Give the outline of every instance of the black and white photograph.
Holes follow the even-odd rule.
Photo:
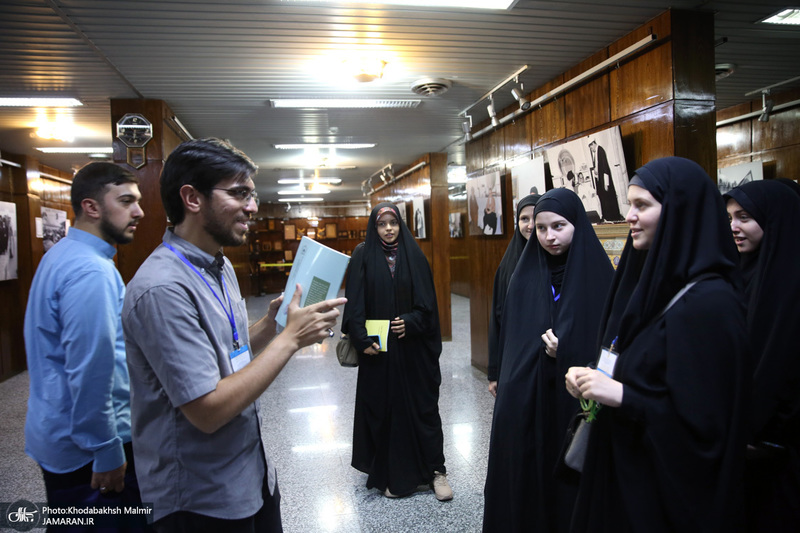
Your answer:
[[[407,226],[408,226],[407,215],[407,207],[406,202],[402,201],[404,202],[398,202],[395,204],[399,211],[401,218],[406,225]]]
[[[41,211],[43,244],[45,253],[61,239],[67,235],[68,227],[67,212],[60,210],[45,207],[41,207]]]
[[[495,172],[467,181],[469,231],[470,235],[503,235],[502,216],[502,208],[503,204],[500,173]]]
[[[718,169],[717,174],[717,183],[720,194],[726,194],[732,189],[749,182],[763,179],[763,165],[761,161],[755,161]]]
[[[451,238],[462,238],[463,234],[462,213],[458,212],[451,212],[449,215],[449,233]]]
[[[412,199],[412,217],[414,234],[417,239],[425,239],[427,234],[426,233],[425,210],[423,197],[416,197]]]
[[[0,281],[10,280],[18,278],[18,250],[17,229],[16,206],[14,203],[6,202],[0,202]]]
[[[627,190],[629,179],[625,162],[619,127],[614,127],[603,131],[571,141],[547,150],[547,159],[555,188],[570,188],[579,196],[592,223],[623,221],[628,209]]]
[[[514,212],[516,212],[516,206],[520,199],[532,194],[544,194],[545,190],[545,178],[544,157],[540,155],[530,160],[526,161],[511,168],[513,199],[512,203]]]

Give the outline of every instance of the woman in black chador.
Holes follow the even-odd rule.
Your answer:
[[[630,230],[601,323],[597,355],[604,346],[618,354],[598,360],[598,366],[608,374],[586,367],[570,368],[565,380],[571,394],[601,403],[592,426],[571,528],[572,532],[739,532],[743,526],[743,480],[747,394],[749,379],[745,313],[739,287],[738,261],[722,198],[708,175],[694,162],[676,156],[652,161],[637,171],[628,188]]]
[[[573,481],[556,478],[554,471],[567,426],[579,408],[579,403],[563,389],[563,377],[569,367],[590,362],[602,308],[613,274],[613,268],[588,219],[581,201],[573,191],[561,188],[548,191],[535,205],[535,236],[529,240],[518,262],[508,287],[500,335],[502,355],[492,427],[486,484],[483,528],[485,532],[504,532],[526,531],[553,532],[567,529],[577,486]]]
[[[746,276],[747,324],[753,363],[753,391],[750,410],[751,430],[748,451],[746,486],[749,531],[796,531],[800,522],[800,394],[800,349],[795,332],[800,323],[800,279],[796,275],[800,261],[800,197],[788,190],[786,184],[775,180],[749,182],[732,190],[725,196],[734,239],[741,255],[741,264]]]
[[[409,495],[422,486],[432,485],[438,500],[449,500],[454,496],[447,482],[444,462],[442,425],[438,408],[439,388],[441,381],[439,358],[442,349],[436,296],[429,264],[402,219],[396,206],[390,203],[380,203],[372,211],[368,224],[366,242],[354,250],[347,277],[346,294],[348,301],[344,310],[342,328],[360,354],[354,420],[352,467],[368,474],[367,487],[380,489],[388,497]],[[366,319],[391,320],[386,351],[379,351],[380,346],[368,337],[365,327]]]
[[[513,272],[525,246],[533,233],[533,215],[534,207],[541,195],[537,194],[531,194],[521,199],[517,204],[516,223],[515,229],[506,251],[496,272],[494,280],[492,302],[492,312],[489,325],[488,368],[489,391],[496,396],[497,381],[501,362],[500,358],[499,335],[506,295]]]

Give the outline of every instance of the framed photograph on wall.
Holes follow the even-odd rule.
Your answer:
[[[545,177],[544,158],[541,154],[530,160],[511,168],[512,182],[512,205],[515,213],[519,200],[531,194],[544,194],[545,190]]]
[[[284,239],[287,240],[295,240],[296,238],[296,229],[294,225],[290,224],[286,224],[285,226],[284,224]]]
[[[458,212],[451,212],[449,215],[449,233],[451,238],[462,238],[463,236],[462,213]]]
[[[628,211],[627,190],[629,179],[625,162],[619,126],[611,128],[568,142],[547,150],[546,155],[554,187],[570,188],[579,196],[592,223],[603,222],[618,222],[623,220]]]
[[[763,179],[763,164],[760,160],[718,169],[717,174],[717,183],[720,194],[726,194],[732,189],[752,181]]]
[[[469,235],[503,235],[502,213],[503,203],[501,181],[501,176],[499,172],[494,172],[467,181],[467,204],[469,231]]]
[[[18,279],[18,252],[16,204],[9,202],[0,202],[0,281]]]
[[[426,231],[426,222],[424,200],[422,197],[415,197],[412,201],[412,216],[413,230],[414,234],[417,239],[423,239],[427,238]]]
[[[68,229],[69,223],[67,219],[67,212],[51,208],[41,207],[41,214],[43,230],[43,240],[44,252],[46,252],[62,238],[66,236]]]
[[[325,237],[328,239],[332,239],[337,237],[338,233],[337,223],[326,223],[325,228]]]
[[[404,202],[398,202],[395,204],[398,209],[400,216],[404,223],[408,226],[407,215],[407,206],[406,202],[402,201]]]
[[[347,230],[340,230],[338,233],[338,237],[340,238],[344,238],[344,239],[348,238],[349,234]]]

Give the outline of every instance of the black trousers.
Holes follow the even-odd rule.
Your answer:
[[[265,471],[262,487],[263,506],[254,516],[236,520],[220,519],[186,511],[180,511],[172,513],[153,523],[153,527],[157,533],[283,533],[280,509],[280,492],[276,478],[274,494],[270,496],[267,480],[267,475]]]
[[[135,462],[131,443],[125,443],[124,448],[127,465],[124,481],[125,487],[122,493],[110,492],[102,495],[97,489],[91,489],[92,467],[91,462],[74,471],[65,473],[55,473],[42,469],[48,504],[50,507],[89,506],[118,507],[141,507],[141,501],[135,467]],[[123,517],[116,519],[112,517],[102,526],[59,526],[55,529],[48,526],[48,531],[69,532],[74,533],[87,531],[148,531],[143,517]]]

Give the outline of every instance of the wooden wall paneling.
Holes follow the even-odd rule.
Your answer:
[[[505,134],[504,139],[505,146],[504,153],[507,160],[530,153],[533,147],[532,142],[532,113],[528,113],[505,125],[503,129]]]
[[[604,73],[570,91],[564,95],[566,137],[568,138],[579,133],[595,128],[610,121],[609,100],[609,82],[608,75]],[[602,62],[608,57],[607,49],[604,49],[564,73],[565,80],[569,80]]]
[[[560,97],[555,100],[551,100],[540,108],[531,112],[531,139],[533,148],[540,147],[566,138],[565,99]],[[532,92],[531,99],[537,98],[556,88],[564,82],[563,74]]]
[[[800,179],[800,147],[794,145],[761,152],[753,157],[753,161],[762,161],[763,165],[764,179],[785,178],[796,180]]]
[[[468,174],[485,167],[483,155],[483,146],[482,148],[483,137],[465,144],[465,156],[466,172]],[[478,131],[479,128],[473,127],[473,131]]]
[[[674,155],[690,159],[700,164],[708,174],[716,180],[717,166],[715,108],[714,102],[695,102],[684,100],[674,102],[674,116],[673,120],[674,134]]]
[[[659,41],[651,44],[635,55],[621,62],[619,68],[609,71],[611,106],[610,120],[617,120],[643,110],[649,107],[674,99],[673,72],[672,68],[671,11],[667,11],[608,46],[609,58],[651,34],[657,35]],[[713,27],[710,34],[713,36]]]
[[[626,118],[619,123],[627,169],[630,177],[640,167],[651,160],[674,155],[674,131],[672,126],[674,111],[672,104],[668,102],[641,112]]]
[[[715,101],[714,40],[714,12],[706,11],[673,9],[668,13],[671,18],[672,56],[674,75],[674,100],[700,100],[710,102]]]
[[[768,122],[760,122],[755,118],[750,120],[753,131],[753,152],[760,152],[790,146],[800,147],[800,128],[798,124],[800,120],[800,106],[795,108],[783,110],[776,113],[772,113]],[[776,106],[789,100],[786,96],[781,97],[777,95],[771,97]],[[754,111],[762,109],[760,101],[752,106]],[[800,91],[797,92],[791,100],[800,99]]]
[[[447,172],[447,165],[448,153],[431,153],[429,156],[431,197],[428,212],[428,239],[431,249],[428,256],[431,260],[438,307],[441,333],[443,340],[452,340],[451,286],[450,253],[450,243],[448,218],[449,210]]]
[[[505,127],[501,127],[484,135],[481,139],[483,142],[483,161],[486,168],[497,165],[502,165],[506,159],[505,150]]]
[[[743,154],[751,154],[753,151],[753,144],[752,121],[748,120],[744,120],[716,128],[716,134],[717,156],[719,162],[728,158],[733,157],[738,159]],[[743,115],[753,111],[751,103],[739,105],[724,111],[717,112],[715,120],[719,121]],[[718,164],[719,169],[729,164],[722,165]]]
[[[460,215],[462,224],[462,237],[458,238],[450,238],[451,292],[461,296],[469,298],[470,275],[469,254],[466,235],[468,230],[467,221],[466,198],[449,199],[449,213],[457,213]]]

